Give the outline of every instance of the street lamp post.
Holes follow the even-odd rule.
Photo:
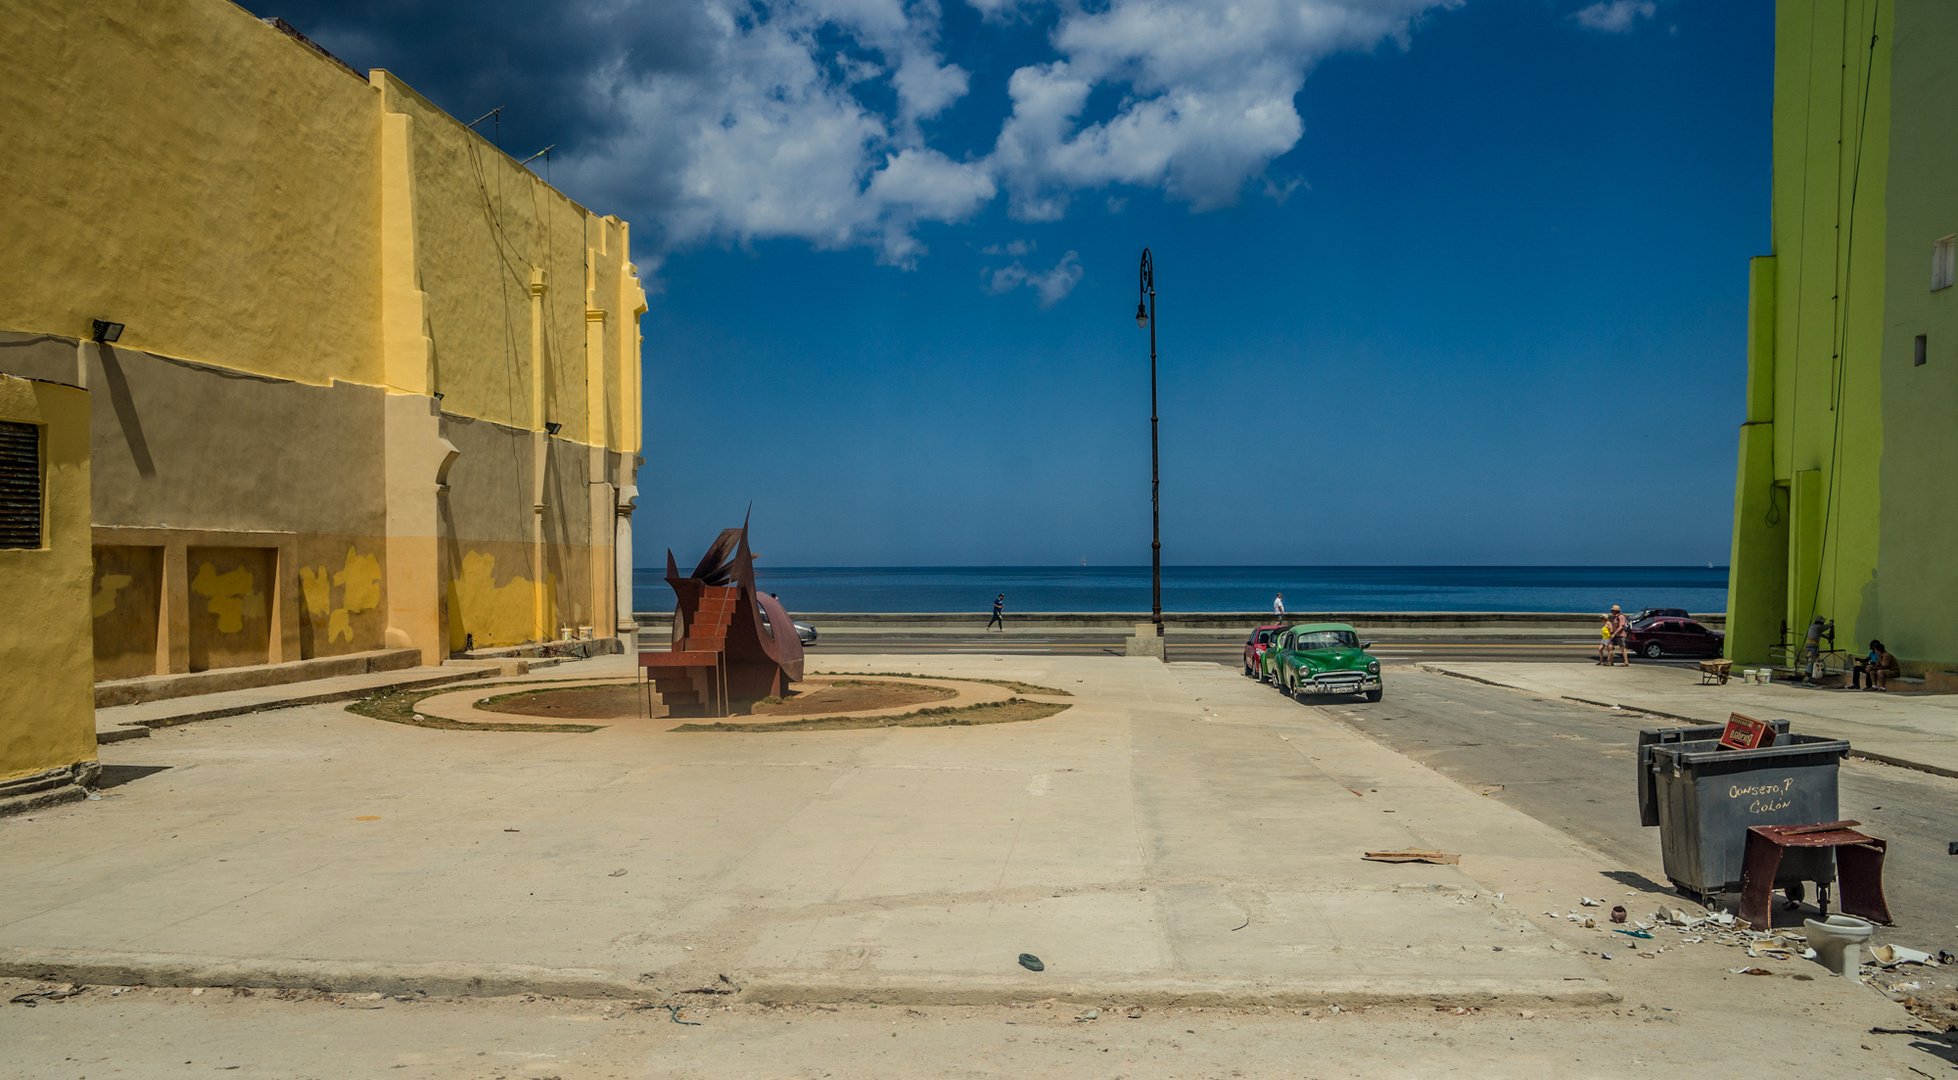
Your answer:
[[[1151,251],[1146,247],[1140,261],[1140,293],[1136,315],[1137,325],[1148,329],[1150,345],[1151,429],[1152,567],[1152,613],[1157,638],[1164,637],[1161,597],[1161,564],[1157,398],[1155,293]]]

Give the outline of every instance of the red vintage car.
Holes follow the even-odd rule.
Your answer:
[[[1693,619],[1669,616],[1640,620],[1627,627],[1626,644],[1627,650],[1655,660],[1667,655],[1702,657],[1719,657],[1723,652],[1724,633],[1707,628]]]
[[[1290,624],[1262,625],[1253,630],[1244,647],[1244,672],[1246,676],[1262,681],[1264,667],[1262,663],[1263,654],[1271,641],[1277,634],[1288,628]]]

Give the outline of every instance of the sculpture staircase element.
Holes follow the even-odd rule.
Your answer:
[[[723,530],[690,577],[680,577],[672,552],[668,551],[666,579],[677,595],[671,650],[640,652],[640,662],[651,692],[656,691],[672,716],[728,716],[739,702],[786,694],[791,683],[802,680],[804,654],[790,617],[777,599],[755,589],[746,522],[741,528]]]

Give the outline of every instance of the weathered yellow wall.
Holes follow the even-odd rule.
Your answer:
[[[9,204],[0,218],[0,328],[87,337],[92,317],[124,322],[123,346],[320,384],[335,378],[372,384],[379,381],[376,169],[378,94],[358,78],[227,2],[102,3],[73,0],[10,0],[0,21],[0,54],[8,59],[0,95],[7,145],[0,157],[0,186]]]
[[[554,637],[560,623],[614,626],[616,554],[610,548],[620,489],[632,487],[639,439],[639,316],[646,308],[622,220],[592,214],[383,70],[362,77],[225,0],[129,4],[100,0],[20,0],[0,20],[0,45],[11,62],[0,92],[9,145],[1,156],[0,331],[71,349],[96,317],[127,324],[115,348],[81,345],[72,370],[101,398],[98,526],[286,533],[302,558],[276,562],[258,595],[296,597],[294,648],[308,655],[412,643],[436,661],[457,629],[486,643]],[[174,616],[151,627],[114,605],[96,624],[106,630],[105,673],[139,668],[145,638],[160,633],[159,664],[173,670],[184,654]],[[251,663],[269,632],[186,623],[196,666]],[[472,449],[497,455],[499,465],[448,476],[455,425],[480,422],[504,433]],[[464,568],[470,547],[497,554],[495,588],[530,597],[521,627],[512,601],[486,602]],[[265,482],[298,452],[341,455],[346,465],[314,469],[333,488]],[[339,594],[348,539],[378,575],[378,599]],[[211,388],[198,365],[268,377]],[[50,362],[23,349],[0,357],[0,366]],[[300,408],[325,386],[335,411]],[[277,421],[273,401],[308,418]],[[192,616],[212,602],[199,594],[187,602]]]
[[[6,597],[6,618],[0,618],[0,650],[8,675],[0,680],[0,782],[95,760],[91,607],[89,393],[73,387],[0,375],[0,419],[42,427],[44,547],[38,550],[0,549],[0,597]]]

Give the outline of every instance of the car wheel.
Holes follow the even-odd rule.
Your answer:
[[[1650,659],[1656,660],[1661,658],[1662,654],[1662,649],[1659,643],[1655,641],[1647,644],[1642,651],[1644,656]]]
[[[1365,697],[1368,702],[1373,703],[1377,703],[1381,701],[1383,696],[1384,690],[1373,690],[1365,692]]]

